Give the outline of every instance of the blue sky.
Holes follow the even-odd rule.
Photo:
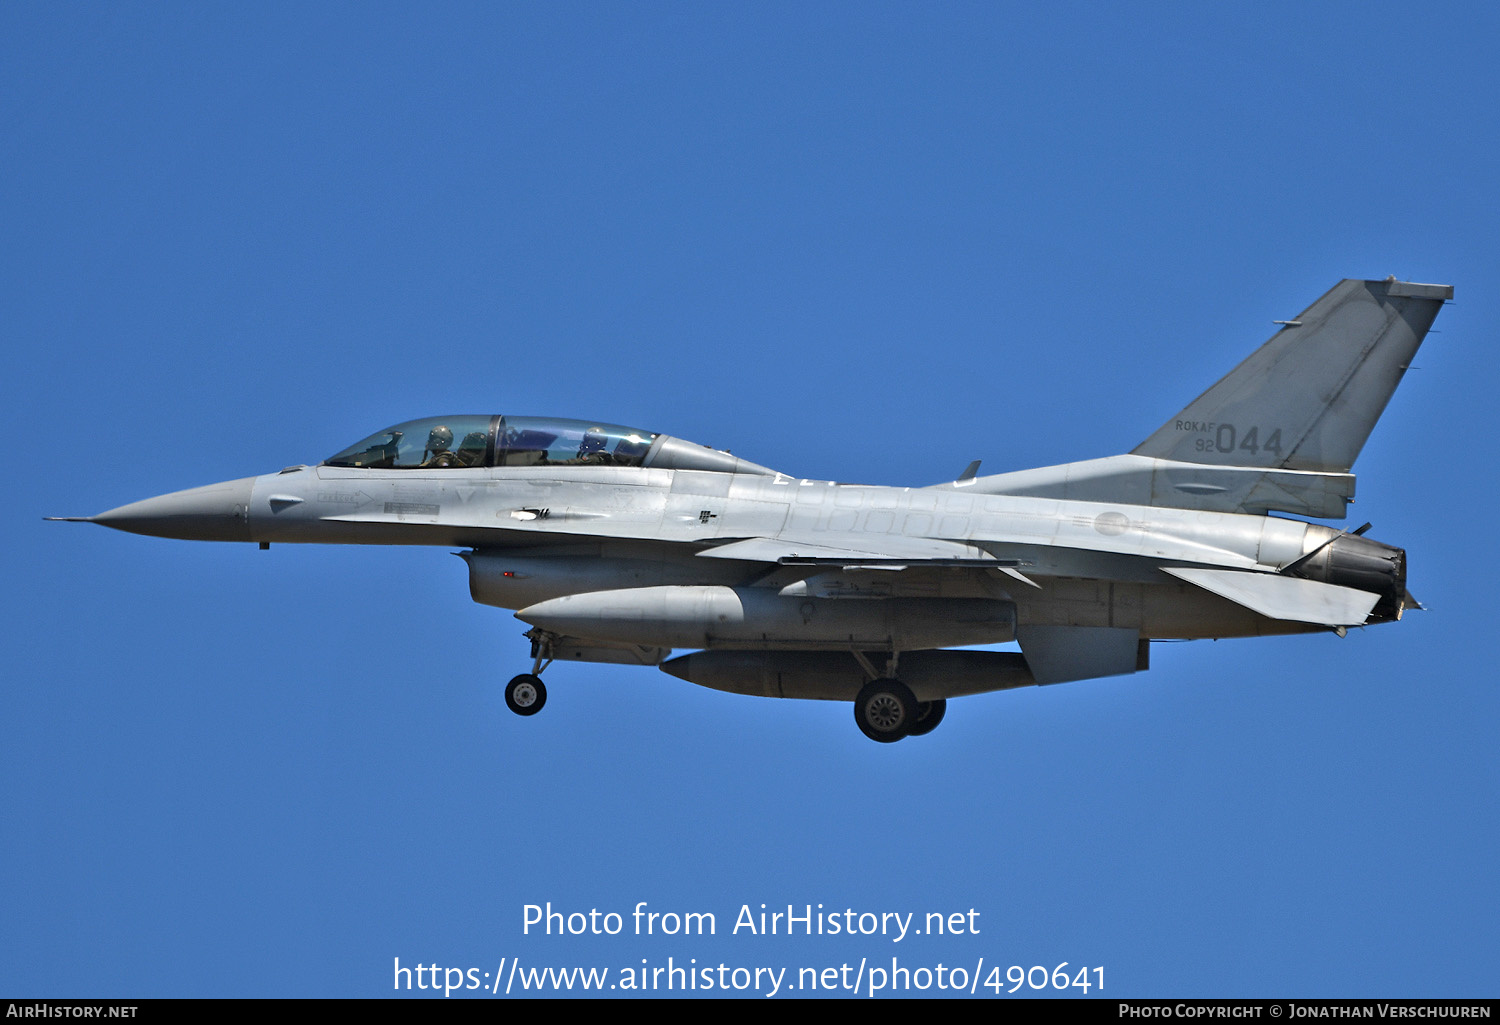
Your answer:
[[[395,966],[523,967],[828,966],[1103,966],[1104,996],[1495,996],[1497,806],[1492,417],[1500,159],[1493,52],[1500,20],[1487,5],[507,4],[140,5],[9,3],[0,8],[0,350],[16,460],[5,506],[5,683],[0,696],[0,992],[15,996],[387,996]],[[384,425],[428,414],[482,411],[595,418],[693,438],[799,476],[910,486],[950,479],[976,457],[989,473],[1125,452],[1340,278],[1391,275],[1457,288],[1360,461],[1354,522],[1409,550],[1411,589],[1432,611],[1353,635],[1156,646],[1150,674],[956,700],[936,734],[890,746],[869,743],[843,704],[758,700],[699,689],[649,669],[556,664],[546,712],[526,721],[505,710],[500,686],[528,663],[520,623],[469,600],[463,565],[440,549],[212,546],[40,520],[96,512],[151,495],[321,459]],[[916,914],[977,910],[977,936],[764,937],[730,932],[741,905]],[[523,906],[626,914],[621,936],[523,935]],[[631,909],[715,913],[714,937],[628,936]]]

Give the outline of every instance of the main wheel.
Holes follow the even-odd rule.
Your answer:
[[[505,687],[505,698],[507,706],[516,714],[524,716],[534,715],[542,709],[546,701],[546,689],[540,678],[531,674],[522,674],[513,678]]]
[[[906,734],[910,736],[918,736],[928,734],[937,727],[944,717],[946,710],[946,699],[938,699],[930,702],[918,702],[916,718]]]
[[[870,739],[884,743],[896,742],[906,736],[917,717],[918,704],[911,692],[901,681],[894,679],[878,679],[866,684],[855,699],[855,718],[860,730]]]

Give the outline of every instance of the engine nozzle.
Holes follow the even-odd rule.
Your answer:
[[[1353,534],[1343,532],[1314,552],[1290,571],[1291,575],[1377,594],[1381,597],[1370,614],[1369,623],[1397,621],[1406,607],[1406,550]]]

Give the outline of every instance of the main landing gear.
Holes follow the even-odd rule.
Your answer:
[[[931,732],[942,720],[946,712],[946,699],[919,703],[910,689],[896,677],[900,652],[892,650],[882,675],[866,653],[856,649],[850,652],[869,678],[856,697],[854,707],[855,723],[868,738],[883,743],[892,743],[909,736],[920,736]]]
[[[919,702],[917,716],[907,734],[909,736],[920,736],[929,733],[937,727],[944,718],[946,711],[946,699],[937,699],[930,702]]]
[[[883,743],[892,743],[908,736],[920,736],[931,732],[942,720],[946,711],[946,699],[939,699],[928,702],[919,702],[905,684],[894,678],[877,678],[866,684],[855,699],[854,712],[857,725],[868,738]]]

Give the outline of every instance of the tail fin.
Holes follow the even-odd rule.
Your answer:
[[[1392,277],[1382,281],[1343,280],[1244,361],[1139,445],[1131,454],[1190,463],[1344,473],[1349,471],[1445,300],[1452,298],[1452,286],[1401,282]]]

